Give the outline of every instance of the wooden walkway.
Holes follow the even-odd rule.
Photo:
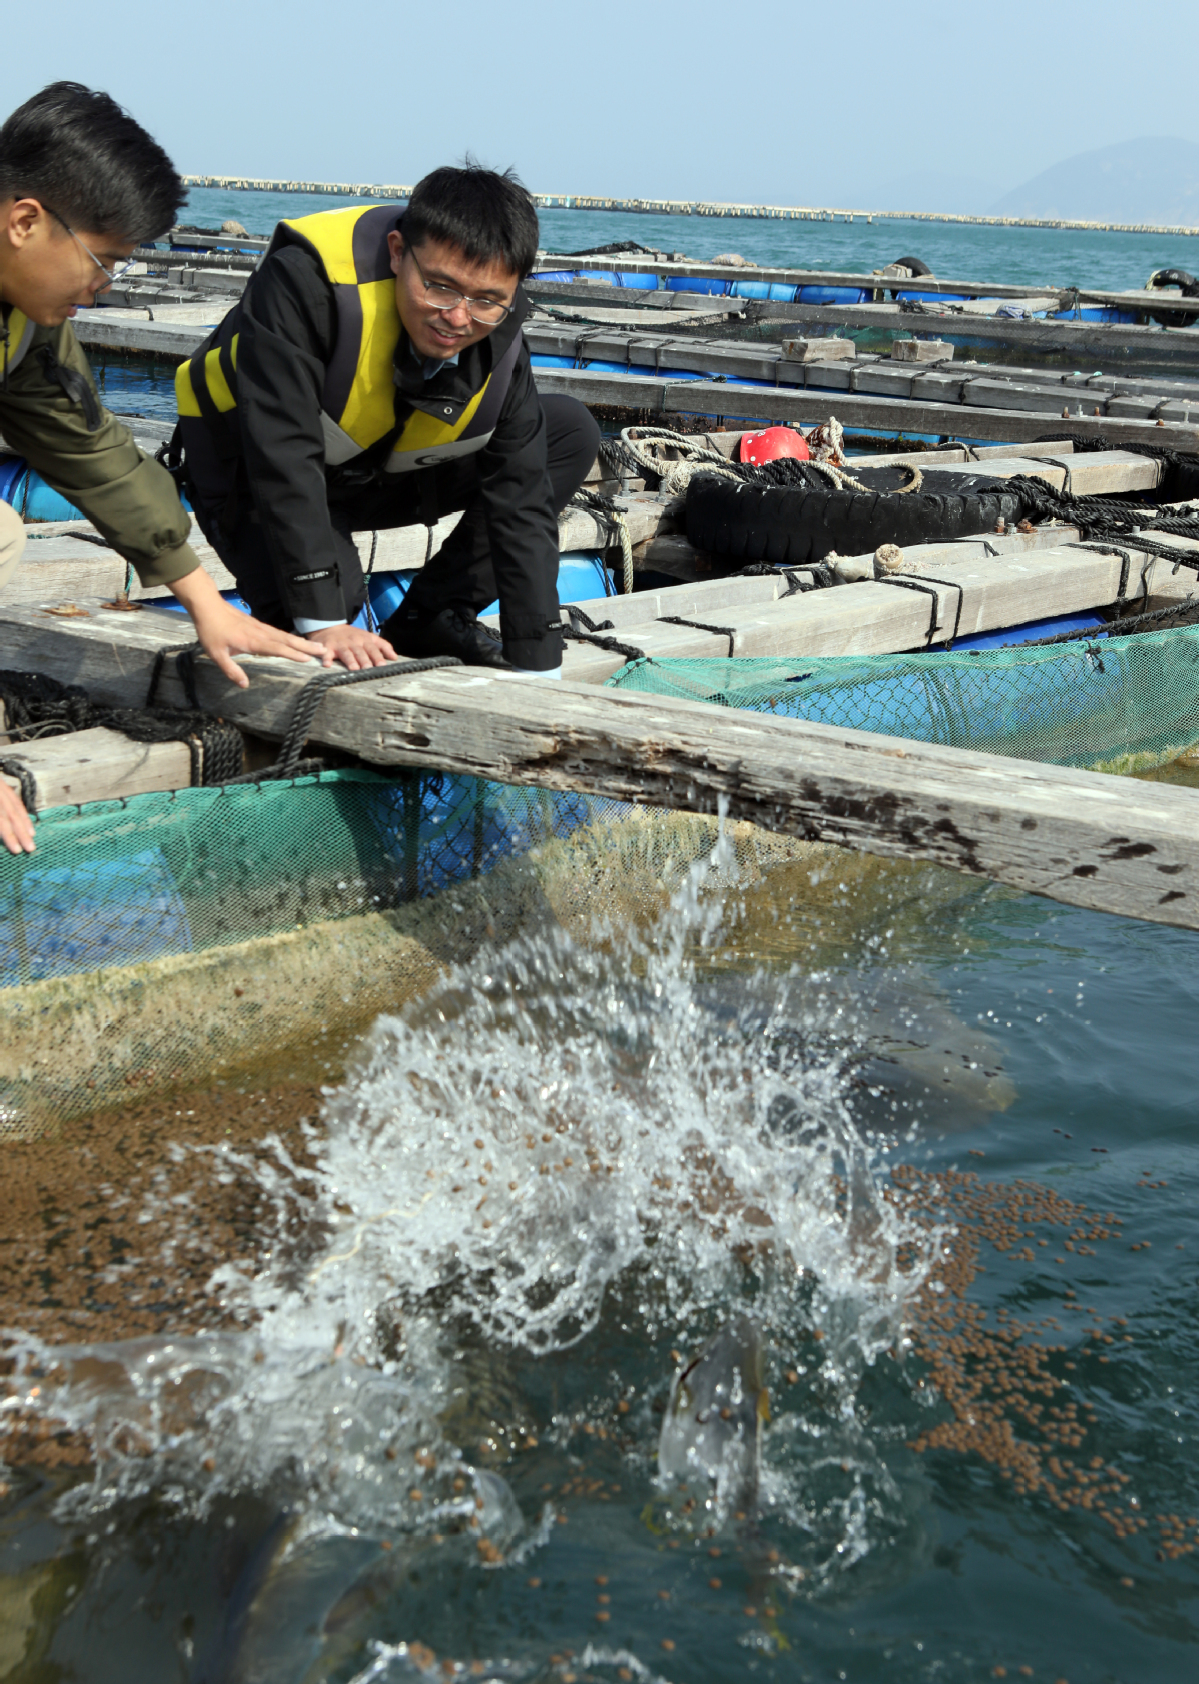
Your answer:
[[[709,813],[719,808],[768,828],[890,856],[931,860],[1078,905],[1199,929],[1199,791],[1069,770],[851,730],[599,687],[627,656],[585,641],[569,643],[562,684],[465,667],[415,675],[393,670],[328,692],[317,706],[311,744],[350,752],[372,765],[424,767]],[[792,581],[777,575],[702,579],[582,605],[624,645],[655,658],[899,652],[958,635],[1113,603],[1120,594],[1123,558],[1077,547],[1078,532],[1062,526],[910,548],[903,565],[932,588],[932,597],[874,579],[872,557],[837,559],[838,587],[792,595]],[[80,684],[100,704],[142,705],[158,653],[187,647],[192,630],[184,618],[149,604],[136,614],[117,613],[79,591],[76,617],[55,617],[47,600],[0,604],[6,665]],[[97,730],[31,748],[13,747],[35,777],[39,807],[180,785],[188,751],[175,743],[148,749]],[[200,704],[256,736],[279,740],[314,670],[277,660],[248,660],[251,688],[239,691],[202,659],[196,666]],[[1081,491],[1152,489],[1159,464],[1118,451],[1084,456],[1040,450],[1034,466],[1049,481]],[[1155,606],[1199,593],[1195,571],[1139,550],[1131,542],[1124,594]],[[646,556],[666,541],[669,499],[642,493],[623,499]],[[984,462],[996,477],[1026,471],[1034,464],[1010,445]],[[174,663],[168,658],[157,698],[165,705],[187,705]],[[935,453],[947,471],[977,472],[979,465],[953,449]],[[41,562],[24,571],[47,579],[58,563]],[[79,541],[54,532],[36,543]]]
[[[928,860],[1072,904],[1192,928],[1199,927],[1199,791],[1072,770],[833,727],[568,682],[554,683],[466,668],[409,675],[385,672],[374,680],[330,691],[319,705],[311,740],[352,752],[372,765],[421,767],[706,813],[723,810],[766,828],[897,858]],[[129,705],[143,701],[155,655],[185,642],[177,618],[152,608],[135,617],[94,612],[85,619],[53,622],[34,609],[0,611],[6,650],[14,666],[72,678],[99,699]],[[204,707],[261,736],[281,737],[309,674],[282,660],[252,660],[250,690],[238,691],[205,661],[198,664],[199,693]],[[161,700],[184,704],[179,680],[168,674]]]

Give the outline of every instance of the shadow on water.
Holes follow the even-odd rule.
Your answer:
[[[1012,1677],[1176,1679],[1195,1640],[1195,1310],[1185,1027],[1193,1018],[1195,938],[1056,908],[937,872],[814,856],[745,887],[720,849],[655,921],[612,924],[586,943],[550,929],[474,959],[400,1014],[378,1020],[335,1087],[271,1096],[227,1088],[158,1131],[132,1120],[43,1149],[43,1276],[30,1269],[7,1333],[9,1449],[0,1523],[0,1677],[299,1681],[479,1677],[543,1680],[906,1679]],[[730,1424],[703,1443],[757,1439],[752,1482],[658,1448],[694,1358],[725,1363],[699,1404]],[[54,1245],[91,1271],[89,1292],[55,1307]]]

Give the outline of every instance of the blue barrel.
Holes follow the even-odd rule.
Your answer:
[[[727,296],[733,283],[727,280],[709,277],[671,276],[665,280],[665,290],[713,296]]]
[[[619,272],[616,278],[619,287],[637,290],[656,291],[659,287],[659,281],[657,275],[631,272]]]
[[[966,301],[973,295],[911,290],[900,290],[895,294],[898,301],[936,302],[941,301]]]
[[[0,987],[117,965],[128,965],[167,954],[191,951],[193,946],[186,910],[162,850],[156,847],[116,858],[70,867],[28,868],[0,893]]]
[[[31,469],[24,458],[16,455],[0,456],[0,498],[18,510],[24,519],[30,521],[51,521],[84,519],[82,512],[59,493],[53,490],[37,472]]]
[[[864,289],[839,286],[812,285],[802,285],[798,290],[798,302],[813,304],[854,304],[869,301],[873,295]]]

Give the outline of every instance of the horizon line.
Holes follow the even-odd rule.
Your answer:
[[[530,193],[536,207],[618,212],[629,214],[675,215],[758,220],[866,221],[905,220],[1006,227],[1024,227],[1164,235],[1186,237],[1199,236],[1199,227],[1145,223],[1123,223],[1084,219],[1015,217],[963,213],[740,204],[731,202],[641,199],[586,195]],[[227,176],[183,175],[184,186],[239,191],[256,191],[379,199],[408,199],[414,187],[374,183],[324,183]]]

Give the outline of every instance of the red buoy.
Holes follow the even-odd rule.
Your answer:
[[[807,461],[810,456],[808,445],[803,435],[796,430],[783,426],[772,426],[760,432],[744,435],[740,441],[739,458],[741,462],[756,465],[786,457]]]

